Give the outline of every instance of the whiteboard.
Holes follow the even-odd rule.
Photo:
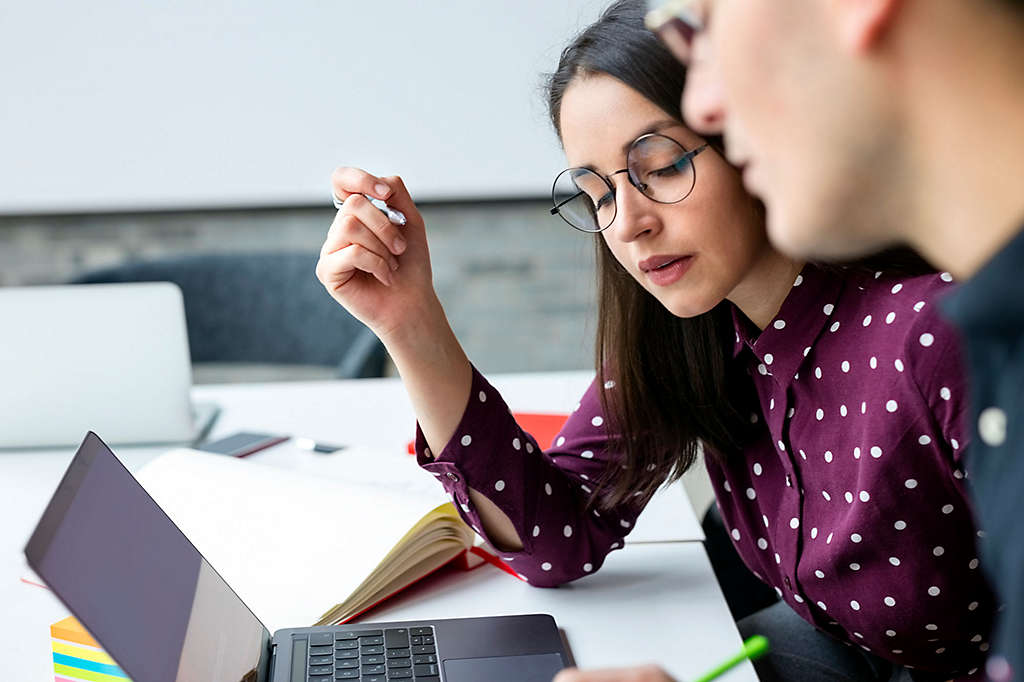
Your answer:
[[[547,119],[540,74],[554,70],[561,49],[579,29],[597,18],[606,0],[394,0],[385,3],[356,0],[92,0],[88,2],[33,0],[0,4],[0,192],[0,214],[287,206],[329,204],[329,175],[336,165],[354,165],[382,175],[401,174],[417,200],[463,200],[546,196],[554,175],[565,162]]]

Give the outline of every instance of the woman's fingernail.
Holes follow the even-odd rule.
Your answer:
[[[378,183],[375,187],[375,190],[380,199],[386,198],[390,191],[390,189],[387,185],[382,183]]]
[[[398,254],[403,253],[406,247],[406,242],[404,238],[398,235],[393,241],[393,245],[394,251]]]

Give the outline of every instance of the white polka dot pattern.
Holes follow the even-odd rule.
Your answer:
[[[921,466],[927,462],[955,461],[967,450],[951,444],[966,441],[952,415],[960,414],[965,395],[963,377],[949,364],[947,351],[956,338],[930,301],[946,285],[937,275],[896,279],[886,272],[842,284],[834,273],[807,266],[766,332],[758,338],[742,325],[736,327],[738,361],[750,375],[759,403],[748,411],[753,440],[736,462],[720,464],[708,457],[708,467],[733,546],[801,615],[812,611],[822,627],[882,655],[899,648],[900,663],[930,664],[940,647],[946,661],[960,656],[958,642],[980,649],[968,640],[983,631],[992,608],[973,546],[974,533],[962,491],[966,481],[951,468]],[[512,555],[518,573],[534,585],[551,586],[593,572],[631,529],[643,499],[632,494],[612,511],[587,507],[605,465],[621,456],[609,442],[608,423],[600,397],[620,388],[610,379],[592,385],[553,442],[558,452],[536,456],[536,439],[517,428],[499,394],[474,371],[472,397],[453,443],[429,460],[418,435],[419,461],[456,497],[460,513],[471,514],[466,488],[481,491],[513,519],[527,548]],[[942,643],[925,646],[926,623],[940,628]]]

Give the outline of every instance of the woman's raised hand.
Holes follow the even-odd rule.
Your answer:
[[[431,270],[423,220],[400,177],[392,176],[379,178],[357,168],[339,167],[332,173],[332,188],[336,197],[345,203],[335,216],[321,250],[316,270],[317,277],[334,299],[383,339],[412,315],[436,301],[432,285]],[[407,216],[406,226],[393,225],[384,213],[372,205],[365,197],[381,199]]]
[[[433,288],[424,222],[401,179],[396,176],[379,178],[356,168],[337,168],[332,175],[332,189],[337,198],[345,201],[329,229],[316,268],[317,277],[333,298],[376,334],[385,346],[409,394],[416,416],[430,447],[440,453],[455,431],[468,400],[472,378],[472,367],[454,334]],[[381,199],[406,216],[406,226],[393,225],[384,213],[370,203],[365,196]]]

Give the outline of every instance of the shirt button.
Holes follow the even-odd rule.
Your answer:
[[[997,447],[1002,445],[1006,439],[1006,428],[1007,424],[1006,415],[1004,411],[997,407],[988,407],[980,413],[978,421],[978,427],[979,433],[983,441],[991,447]]]
[[[787,488],[788,487],[792,487],[792,485],[790,475],[787,474],[785,480]]]
[[[455,473],[451,472],[447,472],[446,477],[450,480],[455,483],[458,483],[460,479],[459,478]]]

